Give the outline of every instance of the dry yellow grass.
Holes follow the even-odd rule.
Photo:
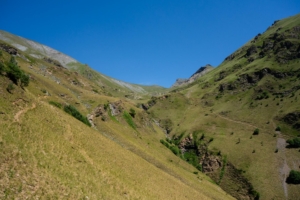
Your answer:
[[[61,110],[49,104],[48,101],[52,100],[63,103],[80,103],[76,106],[82,113],[87,114],[97,105],[118,100],[118,98],[108,97],[102,94],[92,93],[90,86],[78,87],[69,85],[63,71],[55,72],[55,76],[62,78],[59,85],[47,75],[39,74],[36,70],[29,68],[29,64],[18,59],[22,69],[31,74],[34,79],[25,91],[18,87],[10,94],[4,89],[9,82],[7,78],[0,76],[1,91],[0,109],[3,113],[0,117],[0,145],[1,149],[0,156],[0,199],[141,199],[233,199],[203,174],[193,174],[196,169],[171,153],[159,143],[159,139],[164,137],[162,130],[151,122],[147,125],[143,124],[141,119],[134,119],[139,127],[136,131],[126,124],[122,116],[117,117],[119,122],[111,120],[105,122],[99,121],[96,130],[87,126]],[[133,104],[124,100],[125,109],[133,108]],[[135,108],[138,115],[145,115],[142,110]],[[85,102],[91,100],[90,108],[86,108]],[[47,91],[51,96],[44,93],[43,89]],[[92,83],[84,79],[87,85]],[[32,67],[38,69],[38,64]]]

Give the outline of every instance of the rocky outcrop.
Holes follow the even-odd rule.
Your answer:
[[[210,64],[206,64],[208,65],[201,67],[188,79],[181,79],[181,78],[176,80],[176,81],[172,86],[172,87],[176,87],[186,85],[192,83],[202,76],[203,76],[207,73],[213,69],[214,69]]]
[[[110,109],[111,114],[112,116],[116,116],[123,112],[124,108],[123,103],[120,99],[119,101],[111,103],[108,104],[108,105]]]
[[[18,54],[18,50],[15,48],[11,46],[4,44],[0,43],[0,49],[1,49],[6,52],[12,55],[17,55]]]
[[[58,67],[62,67],[60,68],[64,67],[57,61],[53,59],[46,57],[44,57],[43,60]]]
[[[172,87],[176,87],[184,84],[187,83],[188,79],[178,78],[177,80],[176,78],[176,82],[172,85]]]
[[[238,77],[235,81],[228,83],[223,83],[219,85],[219,90],[220,92],[224,92],[226,90],[233,90],[240,89],[244,90],[252,87],[264,77],[267,75],[270,75],[277,79],[282,79],[288,77],[299,77],[300,75],[300,70],[294,71],[276,71],[269,68],[264,68],[253,73],[243,74]],[[300,88],[296,86],[291,89],[287,94],[289,94],[294,91],[299,90]],[[275,95],[278,93],[274,93]]]
[[[88,116],[88,118],[92,125],[94,124],[94,118],[101,118],[102,121],[105,121],[109,120],[109,115],[114,116],[116,116],[122,113],[124,109],[123,104],[123,103],[120,99],[120,101],[108,103],[103,105],[98,105]]]
[[[252,185],[243,174],[244,171],[236,168],[233,164],[228,161],[226,156],[222,156],[220,152],[216,154],[208,150],[208,146],[209,142],[202,140],[202,142],[197,144],[195,141],[196,138],[194,138],[192,133],[188,137],[182,138],[178,146],[182,153],[182,154],[194,152],[194,153],[198,158],[199,163],[202,167],[202,172],[206,173],[209,177],[221,186],[221,188],[237,199],[245,199],[249,200],[254,199],[259,199],[259,194],[254,190]]]

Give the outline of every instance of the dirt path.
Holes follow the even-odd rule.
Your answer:
[[[22,114],[24,114],[30,110],[34,109],[35,107],[36,109],[36,102],[33,102],[31,106],[31,107],[26,106],[26,107],[17,112],[14,116],[14,117],[15,122],[20,122],[20,118]],[[40,99],[45,99],[49,96],[40,96],[39,98],[38,96],[37,102],[39,102],[42,100]]]
[[[35,102],[33,102],[31,107],[26,107],[19,111],[15,114],[14,119],[16,122],[20,122],[20,118],[22,114],[24,114],[28,111],[33,109],[37,107],[36,106]]]
[[[251,124],[245,122],[233,120],[229,118],[223,116],[219,114],[214,113],[216,116],[224,119],[228,121],[231,121],[232,122],[241,124],[255,128],[256,128],[258,127]]]
[[[285,197],[288,198],[288,190],[286,180],[287,176],[288,177],[290,170],[290,168],[287,163],[286,154],[285,156],[286,141],[284,138],[279,137],[277,140],[277,148],[280,155],[279,162],[279,172],[280,178],[282,182],[282,186],[284,191]],[[281,134],[278,135],[281,136]]]

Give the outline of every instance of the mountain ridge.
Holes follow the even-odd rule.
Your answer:
[[[107,87],[109,86],[113,87],[118,90],[121,88],[124,90],[144,95],[150,93],[149,88],[151,91],[151,86],[145,86],[137,84],[128,83],[120,80],[115,79],[95,71],[87,65],[81,63],[75,59],[50,47],[46,46],[34,41],[18,36],[12,34],[8,32],[0,30],[0,40],[2,40],[18,49],[18,50],[27,54],[35,58],[47,60],[45,61],[49,62],[53,62],[58,64],[56,65],[61,65],[66,68],[70,70],[76,71],[84,75],[89,78],[94,79],[103,85]],[[159,90],[163,91],[166,89],[160,86]],[[105,82],[103,78],[106,80],[107,84],[106,86]]]

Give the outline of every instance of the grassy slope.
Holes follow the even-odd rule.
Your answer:
[[[267,90],[269,85],[273,86],[275,92],[282,92],[300,84],[299,79],[292,77],[288,77],[279,80],[269,75],[266,76],[254,86],[250,88],[243,88],[239,85],[237,90],[227,90],[221,94],[219,90],[220,85],[234,82],[241,74],[250,74],[266,67],[270,68],[277,71],[290,71],[299,70],[299,59],[290,61],[286,64],[278,64],[271,54],[271,58],[265,57],[260,59],[256,59],[250,63],[243,56],[251,43],[249,42],[236,52],[239,56],[230,61],[225,61],[218,67],[200,79],[195,83],[178,90],[179,92],[171,94],[170,98],[161,100],[150,110],[157,118],[162,119],[168,118],[172,120],[174,125],[171,135],[176,134],[177,135],[185,131],[187,136],[195,130],[205,133],[208,138],[213,137],[214,141],[208,146],[212,150],[221,150],[222,154],[227,155],[228,159],[239,169],[245,171],[244,175],[253,183],[255,189],[259,191],[263,199],[283,199],[287,195],[292,199],[300,194],[299,186],[289,185],[285,185],[285,176],[279,172],[284,168],[286,162],[289,167],[293,169],[298,169],[299,159],[299,153],[297,149],[291,149],[279,148],[279,153],[274,153],[279,144],[280,138],[286,139],[299,133],[276,119],[276,116],[280,117],[290,112],[300,109],[298,99],[300,96],[300,90],[296,91],[293,96],[289,95],[281,98],[278,98],[269,92],[270,98],[261,100],[254,100],[258,94],[258,89]],[[279,21],[276,25],[267,30],[255,44],[260,45],[264,39],[268,37],[280,27],[283,27],[280,33],[300,23],[300,15]],[[222,71],[229,72],[225,78],[219,81],[216,81]],[[255,128],[259,128],[261,133],[257,136],[251,136]],[[282,126],[281,134],[274,131],[277,126]],[[234,69],[235,64],[241,64],[242,68]],[[280,85],[284,85],[285,89],[280,88]],[[220,95],[219,99],[215,98]],[[241,142],[237,144],[240,139]]]
[[[5,90],[10,81],[5,76],[0,76],[0,112],[1,122],[0,145],[2,150],[0,154],[0,198],[4,199],[21,198],[19,199],[32,198],[83,199],[190,199],[230,199],[232,198],[209,180],[206,176],[192,174],[196,169],[179,159],[163,147],[158,141],[164,137],[164,133],[157,127],[151,123],[146,126],[140,117],[147,115],[137,108],[137,116],[134,120],[138,127],[136,131],[129,127],[121,116],[117,116],[118,122],[110,120],[106,122],[96,121],[98,131],[83,124],[61,110],[49,104],[48,101],[52,100],[57,102],[75,105],[83,114],[88,114],[99,104],[117,101],[118,98],[106,96],[102,89],[87,79],[65,69],[60,69],[38,60],[32,66],[26,61],[16,58],[22,69],[31,75],[32,79],[28,87],[24,90],[18,87],[10,94]],[[125,109],[133,107],[132,103],[123,100]],[[4,52],[1,61],[9,60],[9,55]],[[80,83],[76,85],[71,84],[74,79]],[[99,93],[92,92],[93,87],[97,89]],[[46,71],[41,68],[42,65],[47,67]],[[59,80],[59,85],[53,80]]]

